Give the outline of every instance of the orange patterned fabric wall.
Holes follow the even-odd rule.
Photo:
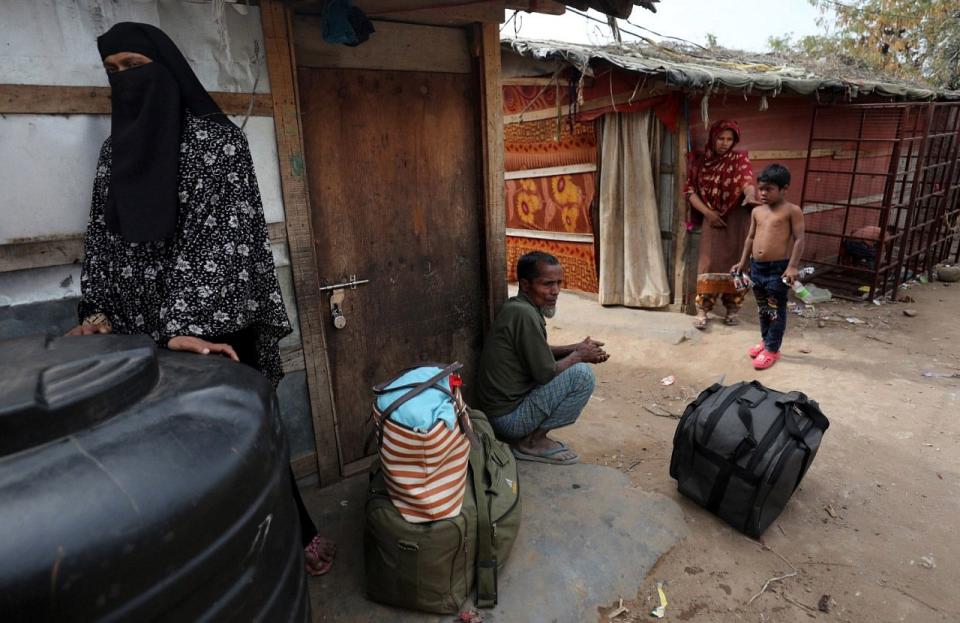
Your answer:
[[[558,125],[556,118],[508,124],[505,127],[505,171],[516,171],[577,164],[597,163],[597,144],[595,128],[592,122],[585,123],[575,122],[572,129],[566,119]]]
[[[576,174],[508,180],[506,186],[507,227],[514,229],[529,229],[547,232],[577,233],[592,234],[593,229],[591,221],[590,208],[594,197],[595,181],[595,173]]]
[[[596,293],[598,289],[598,283],[594,253],[594,247],[592,243],[573,243],[539,239],[516,237],[507,237],[507,248],[508,281],[516,282],[516,263],[520,256],[531,251],[542,251],[553,255],[557,257],[564,269],[564,288]]]
[[[596,172],[584,171],[579,172],[558,172],[554,175],[545,175],[543,170],[530,177],[509,176],[505,190],[506,227],[514,233],[507,238],[507,256],[509,280],[516,281],[516,261],[524,253],[537,250],[555,255],[564,267],[565,287],[591,292],[598,292],[594,245],[589,237],[595,233],[590,211],[596,194]],[[572,122],[568,119],[545,119],[505,125],[505,169],[509,172],[519,172],[573,165],[595,165],[597,161],[597,137],[593,122]],[[517,107],[542,90],[523,87],[505,87],[505,110]],[[535,238],[522,235],[523,229],[539,232]],[[581,242],[560,239],[571,235],[585,240]],[[539,99],[550,100],[545,91]]]

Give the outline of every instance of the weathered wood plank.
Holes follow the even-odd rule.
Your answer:
[[[0,84],[0,114],[111,114],[110,87],[104,87],[29,85]],[[251,112],[252,116],[272,116],[272,102],[270,93],[260,93],[253,95],[245,93],[211,92],[211,95],[225,113],[232,115],[246,115],[253,100],[253,108]]]
[[[545,177],[581,173],[594,172],[598,169],[595,163],[585,163],[583,164],[578,164],[544,168],[512,171],[505,173],[505,180]]]
[[[554,15],[564,15],[566,7],[563,3],[556,0],[508,0],[506,3],[506,10],[519,10]]]
[[[303,153],[303,142],[295,77],[295,60],[292,39],[292,14],[280,0],[261,0],[261,18],[272,97],[286,226],[307,376],[307,380],[317,453],[317,465],[321,483],[325,485],[341,478],[342,465],[336,426],[336,415],[328,363],[323,322],[325,317],[319,285]]]
[[[282,367],[284,374],[298,371],[305,370],[305,363],[302,345],[297,345],[281,348],[280,352]]]
[[[474,46],[478,59],[479,78],[480,82],[482,161],[484,211],[483,215],[487,271],[488,321],[492,322],[494,315],[507,296],[505,187],[503,103],[499,30],[496,25],[483,24],[474,26]]]
[[[300,479],[313,474],[317,473],[317,457],[315,452],[297,457],[290,462],[290,467],[293,472],[295,479]]]
[[[71,234],[60,236],[50,236],[25,240],[15,240],[5,244],[0,244],[0,272],[41,268],[78,263],[83,260],[83,234]],[[284,223],[268,223],[268,231],[272,243],[286,242],[286,231]]]
[[[0,245],[0,272],[5,272],[79,263],[83,257],[83,235],[55,237],[9,244]]]
[[[357,0],[356,5],[366,12],[370,18],[436,25],[464,25],[476,22],[501,23],[504,18],[504,0],[493,0],[469,3],[445,1],[435,2],[424,2],[424,0]]]
[[[506,228],[506,235],[509,237],[516,237],[579,243],[592,243],[595,235],[588,233],[554,232],[529,229],[524,229]]]
[[[562,78],[542,77],[511,77],[502,79],[502,86],[531,86],[558,85],[562,87],[568,87],[577,84],[577,82]],[[593,78],[584,78],[584,86],[592,86],[593,82]]]
[[[340,69],[363,69],[409,71],[422,71],[469,74],[473,70],[464,29],[377,21],[375,26],[378,31],[362,46],[354,47],[326,43],[323,39],[320,19],[312,17],[298,17],[295,32],[296,57],[298,65],[304,67]]]
[[[476,22],[485,22],[498,23],[504,21],[504,0],[495,0],[466,2],[454,0],[357,0],[353,3],[367,14],[371,19],[396,21],[419,24],[464,26]],[[322,12],[324,4],[316,0],[296,0],[292,4],[297,15],[318,15]]]

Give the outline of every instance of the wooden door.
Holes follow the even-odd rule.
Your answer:
[[[483,254],[476,75],[467,74],[299,67],[298,74],[302,122],[313,231],[321,286],[338,283],[353,275],[371,282],[346,292],[343,308],[346,327],[337,331],[329,318],[326,333],[342,460],[345,465],[362,458],[370,424],[371,386],[418,362],[459,360],[467,365],[466,378],[472,377],[471,365],[478,357],[486,314],[485,258]]]

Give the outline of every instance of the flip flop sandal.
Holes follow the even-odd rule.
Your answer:
[[[764,350],[754,359],[753,364],[754,368],[758,370],[762,370],[770,368],[780,359],[780,352],[771,352]]]
[[[574,453],[574,456],[566,459],[551,458],[556,455],[569,449],[566,445],[562,443],[558,446],[550,449],[543,453],[538,455],[525,453],[520,451],[515,448],[511,448],[513,454],[518,460],[522,460],[560,465],[568,465],[577,463],[580,457]]]
[[[695,328],[702,331],[706,329],[708,322],[708,318],[696,318],[692,323]]]
[[[737,314],[732,314],[734,315],[729,315],[725,317],[723,321],[725,325],[730,326],[736,326],[740,324],[740,320]]]
[[[764,351],[765,345],[762,341],[756,345],[750,348],[747,352],[751,359],[755,359],[760,353]]]

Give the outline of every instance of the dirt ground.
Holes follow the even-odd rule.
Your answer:
[[[748,300],[741,327],[727,327],[714,320],[704,334],[677,344],[644,335],[629,314],[618,311],[627,321],[602,321],[610,311],[577,294],[564,294],[559,302],[577,313],[559,314],[549,325],[551,343],[572,343],[587,335],[606,341],[612,360],[597,367],[598,387],[580,422],[556,435],[579,451],[584,461],[608,465],[628,473],[634,486],[675,498],[683,509],[690,536],[662,558],[635,595],[623,595],[626,612],[612,621],[649,621],[656,602],[656,582],[662,581],[669,604],[665,620],[779,622],[802,621],[960,621],[960,540],[956,535],[960,525],[960,378],[924,377],[923,372],[960,374],[960,286],[934,283],[903,290],[915,302],[887,304],[832,302],[817,307],[821,320],[791,314],[781,361],[769,371],[755,372],[745,352],[759,338],[755,309]],[[695,395],[725,374],[725,383],[756,378],[775,389],[803,391],[818,401],[831,422],[816,460],[782,516],[767,530],[762,543],[751,541],[679,495],[668,469],[676,421],[663,412],[679,414]],[[658,382],[672,374],[677,383],[665,387]],[[603,608],[598,615],[603,622],[612,608]]]

